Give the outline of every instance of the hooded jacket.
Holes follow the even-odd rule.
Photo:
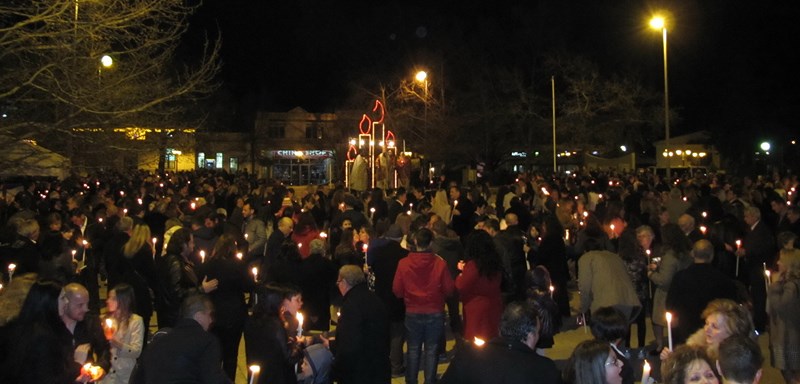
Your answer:
[[[405,304],[407,313],[423,314],[440,313],[444,311],[445,299],[454,292],[454,283],[447,268],[446,262],[440,256],[430,252],[413,252],[399,262],[393,283],[393,291],[396,296],[403,299]]]

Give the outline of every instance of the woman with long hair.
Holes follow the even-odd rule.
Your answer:
[[[135,293],[137,313],[141,316],[145,324],[149,324],[153,311],[153,299],[151,293],[156,287],[156,276],[154,260],[154,245],[151,241],[151,231],[147,224],[141,223],[134,226],[129,239],[122,248],[123,259],[118,262],[121,276],[120,281],[129,284],[133,289]]]
[[[209,293],[209,297],[214,304],[215,312],[215,320],[209,331],[217,336],[220,342],[223,369],[231,380],[235,379],[239,346],[247,314],[247,307],[244,294],[252,288],[252,277],[249,276],[244,263],[236,258],[238,250],[235,235],[225,233],[219,237],[205,263],[199,266],[197,275],[218,281],[217,289]]]
[[[145,331],[145,326],[141,317],[135,313],[135,295],[134,288],[127,284],[121,283],[108,292],[106,304],[109,315],[107,319],[111,320],[105,324],[105,334],[111,347],[111,369],[101,380],[101,384],[128,383],[134,367],[144,345]]]
[[[560,316],[565,317],[570,316],[569,297],[567,284],[570,278],[569,270],[566,257],[566,248],[564,240],[564,231],[558,219],[554,216],[550,215],[543,222],[541,234],[542,240],[538,250],[534,255],[532,265],[538,266],[543,265],[549,272],[554,288],[554,294],[553,298],[558,305]]]
[[[565,383],[572,384],[621,384],[622,380],[621,373],[623,365],[622,361],[617,359],[616,355],[607,342],[597,339],[584,341],[576,346],[565,367],[562,373],[562,378]]]
[[[525,280],[526,284],[526,299],[534,303],[541,322],[540,335],[536,345],[537,351],[541,352],[545,349],[551,348],[554,344],[554,335],[558,333],[562,325],[562,318],[560,315],[558,307],[551,295],[550,289],[552,282],[549,273],[545,267],[540,265],[526,272]]]
[[[261,366],[261,373],[258,378],[258,383],[282,384],[287,383],[297,383],[294,366],[301,361],[292,351],[289,335],[284,325],[281,313],[291,299],[289,290],[277,285],[268,285],[256,287],[257,303],[253,308],[253,313],[247,321],[244,332],[246,351],[247,366],[254,364]]]
[[[775,368],[780,369],[786,382],[792,384],[800,383],[800,330],[797,326],[800,322],[800,249],[782,249],[777,262],[778,270],[777,275],[773,277],[773,282],[769,287],[767,299],[767,309],[770,320],[770,344],[772,364]]]
[[[291,235],[292,241],[297,244],[300,255],[302,259],[306,259],[310,254],[310,249],[309,245],[312,240],[317,238],[321,235],[314,217],[311,212],[305,211],[297,215],[296,214],[297,220]]]
[[[344,228],[342,231],[340,240],[334,251],[334,260],[338,265],[338,267],[351,264],[360,266],[364,264],[360,257],[360,252],[354,247],[358,239],[358,232],[353,228]]]
[[[503,267],[491,237],[486,231],[474,231],[467,236],[465,254],[465,263],[458,263],[463,272],[455,278],[455,285],[463,304],[464,320],[464,338],[471,342],[475,337],[487,341],[499,335],[500,318],[503,310],[501,287],[503,275]]]
[[[672,279],[677,272],[688,267],[692,262],[689,252],[692,246],[677,224],[668,223],[661,228],[662,239],[662,247],[656,250],[654,259],[660,262],[651,262],[648,266],[647,276],[654,285],[653,304],[651,319],[657,348],[656,353],[664,347],[664,329],[666,325],[666,298]]]

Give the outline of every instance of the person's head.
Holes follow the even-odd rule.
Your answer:
[[[728,299],[717,299],[710,302],[704,310],[701,317],[705,319],[704,333],[706,342],[709,346],[714,347],[727,338],[734,335],[750,336],[754,329],[751,317],[747,309],[733,301]]]
[[[414,233],[413,240],[415,247],[416,251],[425,251],[429,250],[433,239],[433,232],[426,228],[421,228]]]
[[[89,310],[89,295],[88,291],[84,286],[77,283],[70,283],[64,287],[62,296],[64,300],[61,316],[65,323],[72,323],[82,321]]]
[[[365,225],[358,229],[357,237],[358,241],[360,241],[363,243],[368,244],[370,240],[370,239],[374,237],[374,232],[372,228],[366,225]]]
[[[533,290],[547,291],[552,283],[551,277],[546,267],[542,265],[540,265],[531,269],[526,272],[526,286],[528,291]],[[531,294],[528,295],[530,298]]]
[[[351,229],[352,227],[352,221],[349,219],[344,219],[341,224],[341,229],[344,230]]]
[[[325,243],[322,239],[316,238],[318,239],[313,239],[309,244],[309,254],[312,255],[325,255]]]
[[[678,219],[678,225],[683,233],[688,233],[695,229],[695,218],[688,214],[682,214]]]
[[[504,218],[508,226],[518,225],[519,223],[518,217],[516,214],[512,213],[506,213],[505,217]]]
[[[166,248],[167,254],[180,255],[187,251],[193,249],[193,240],[192,235],[190,230],[186,228],[180,228],[173,233],[170,238]]]
[[[800,279],[800,250],[796,249],[782,249],[779,254],[779,258],[777,264],[780,272],[787,281]]]
[[[354,265],[345,265],[340,268],[337,282],[337,286],[341,294],[344,295],[351,289],[357,285],[362,284],[366,282],[366,278],[362,269]]]
[[[24,219],[19,221],[17,225],[17,234],[22,237],[27,238],[31,240],[37,240],[39,236],[40,232],[40,228],[37,220],[33,219]]]
[[[292,316],[296,316],[297,312],[302,308],[303,304],[302,294],[301,291],[290,286],[286,286],[284,300],[282,304],[283,311],[288,311]]]
[[[61,310],[65,304],[66,299],[63,293],[62,286],[54,280],[38,280],[31,285],[23,302],[20,311],[16,318],[20,324],[31,324],[39,322],[43,322],[55,326],[62,326],[60,318]],[[16,283],[18,279],[14,279],[12,283]]]
[[[451,186],[449,189],[449,196],[451,200],[458,200],[461,196],[461,190],[456,186]]]
[[[713,259],[714,255],[714,248],[713,244],[709,240],[702,239],[694,243],[691,253],[695,263],[700,263],[704,264],[711,263]]]
[[[185,319],[192,319],[198,322],[205,331],[207,332],[214,320],[214,307],[212,301],[207,295],[197,293],[190,295],[183,300],[180,310],[181,317]]]
[[[53,231],[60,231],[62,226],[62,218],[60,214],[56,212],[53,212],[48,215],[46,220],[48,228],[48,230]]]
[[[628,323],[624,315],[618,310],[612,307],[602,307],[593,312],[591,318],[591,333],[596,339],[616,344],[621,339],[626,336],[628,328]]]
[[[113,314],[113,316],[119,319],[126,319],[135,312],[135,294],[133,288],[129,285],[125,283],[120,283],[108,292],[108,296],[106,302],[108,312]]]
[[[253,316],[257,318],[274,317],[279,317],[287,299],[289,290],[288,290],[283,286],[275,284],[269,284],[264,286],[260,285],[256,287],[256,294],[258,298],[253,309]]]
[[[732,336],[720,343],[719,350],[719,355],[716,366],[725,383],[756,383],[760,380],[762,373],[762,366],[764,359],[759,346],[755,341],[748,337],[744,336]]]
[[[578,344],[573,351],[562,374],[562,378],[567,382],[575,384],[622,384],[622,379],[621,374],[623,362],[617,359],[608,342],[597,340],[587,340]]]
[[[129,233],[133,230],[134,226],[134,223],[132,218],[128,216],[124,216],[119,219],[119,220],[116,225],[116,228],[121,232]]]
[[[639,244],[643,249],[650,249],[655,236],[651,227],[647,225],[642,225],[636,229],[636,237]]]
[[[341,235],[338,246],[342,247],[353,248],[355,244],[355,240],[357,233],[353,228],[347,228],[343,229]]]
[[[474,260],[478,269],[480,275],[485,276],[489,276],[502,270],[502,266],[500,257],[497,252],[493,241],[490,235],[484,231],[473,231],[466,237],[464,260]]]
[[[676,224],[669,223],[661,227],[661,233],[663,245],[666,249],[674,251],[677,257],[684,255],[688,256],[688,252],[691,248],[690,241],[680,229],[680,227]]]
[[[661,368],[663,384],[715,384],[719,383],[717,376],[712,368],[712,364],[704,349],[687,345],[683,345],[676,348],[662,364]]]
[[[523,301],[521,302],[513,302],[507,305],[502,315],[499,330],[500,336],[510,341],[518,341],[528,346],[529,348],[534,349],[539,337],[539,333],[540,323],[538,313],[532,304]]]
[[[786,201],[781,198],[775,198],[770,201],[770,205],[773,211],[778,214],[783,215],[786,211],[787,207]]]
[[[246,201],[242,207],[242,216],[245,218],[249,218],[255,214],[255,210],[251,203]]]
[[[294,224],[293,220],[289,217],[284,217],[279,220],[278,224],[278,228],[284,236],[287,236],[292,232]]]
[[[237,245],[235,237],[232,234],[224,233],[220,235],[213,247],[210,257],[212,260],[217,258],[225,260],[232,259],[237,252]]]
[[[498,219],[489,218],[487,217],[483,222],[482,230],[486,232],[493,237],[497,235],[500,231],[500,225]]]
[[[149,226],[143,222],[139,224],[135,225],[130,235],[130,239],[126,243],[123,248],[123,253],[125,257],[130,258],[140,250],[142,246],[149,242],[151,238],[151,232]]]
[[[795,243],[797,239],[797,235],[790,231],[784,231],[779,233],[777,237],[778,245],[783,249],[791,249],[795,248]]]
[[[749,206],[744,209],[744,221],[748,226],[752,226],[756,224],[761,218],[761,213],[759,208],[755,206]]]

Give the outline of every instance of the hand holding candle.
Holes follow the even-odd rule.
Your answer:
[[[116,331],[116,325],[113,319],[111,318],[106,318],[104,322],[103,328],[105,337],[107,340],[111,340],[113,337]]]
[[[671,352],[673,349],[672,329],[671,325],[672,319],[672,315],[670,312],[666,312],[666,316],[668,335],[668,347]]]

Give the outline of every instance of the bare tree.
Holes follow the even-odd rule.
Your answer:
[[[206,38],[197,48],[192,60],[181,61],[177,52],[182,48],[181,39],[187,30],[189,18],[199,5],[182,0],[8,0],[0,4],[0,104],[4,117],[0,122],[0,133],[12,139],[37,138],[40,143],[62,149],[67,148],[74,128],[94,128],[105,129],[122,126],[153,126],[166,127],[187,126],[186,109],[198,98],[208,94],[216,87],[214,79],[220,68],[219,55],[221,40]],[[107,55],[113,62],[100,62]]]

